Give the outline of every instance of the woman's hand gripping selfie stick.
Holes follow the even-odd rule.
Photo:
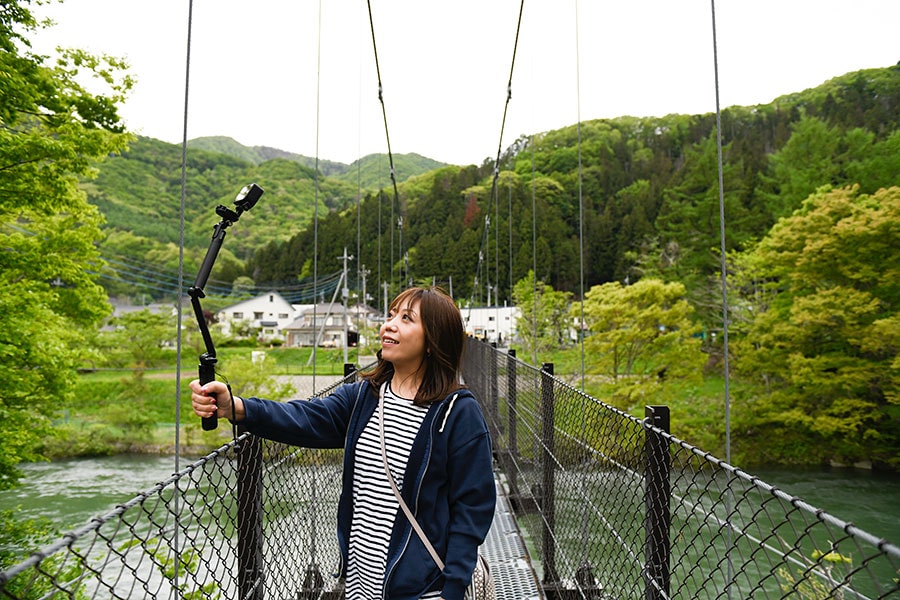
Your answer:
[[[216,214],[223,219],[215,225],[211,242],[194,283],[188,292],[204,343],[206,351],[199,356],[199,380],[202,385],[215,379],[216,352],[200,302],[205,295],[204,288],[225,236],[227,228],[237,222],[242,213],[252,208],[265,191],[253,182],[243,188],[234,200],[236,211],[221,205],[216,206]],[[217,414],[202,418],[202,429],[208,431],[216,429],[218,425]]]

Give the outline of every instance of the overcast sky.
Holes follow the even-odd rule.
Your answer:
[[[521,136],[597,118],[714,112],[716,103],[711,0],[525,0],[505,129],[501,132],[521,0],[370,0],[392,152],[415,152],[450,164],[479,164]],[[39,10],[58,24],[35,40],[37,49],[46,52],[58,44],[126,58],[138,83],[121,112],[132,131],[172,143],[181,143],[185,130],[185,85],[188,81],[186,137],[224,135],[248,146],[263,145],[348,164],[366,154],[387,151],[367,5],[361,0],[68,0]],[[720,106],[764,104],[783,94],[800,91],[850,71],[891,66],[900,60],[900,0],[721,0],[715,3]]]

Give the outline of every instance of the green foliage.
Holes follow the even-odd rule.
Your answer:
[[[191,582],[196,580],[200,564],[200,556],[196,549],[191,549],[181,552],[174,551],[167,544],[163,549],[163,544],[154,538],[148,541],[146,545],[150,547],[156,546],[156,550],[150,553],[162,575],[179,591],[179,596],[188,600],[215,599],[222,597],[215,582],[208,583],[197,589],[191,590]]]
[[[138,371],[143,369],[171,364],[175,336],[177,332],[176,321],[173,314],[151,312],[148,308],[139,311],[129,312],[110,319],[107,330],[101,333],[97,341],[106,362],[106,366],[117,368],[130,368]]]
[[[614,394],[629,406],[634,398],[640,398],[641,403],[647,403],[670,386],[700,381],[706,357],[700,349],[701,341],[696,335],[698,328],[691,320],[693,309],[685,298],[685,287],[679,283],[667,283],[652,279],[642,279],[628,287],[616,282],[593,287],[586,295],[583,307],[588,335],[585,341],[585,350],[590,353],[591,372],[603,376],[615,386]],[[580,305],[574,305],[573,317],[580,313]]]
[[[569,329],[568,310],[571,293],[557,291],[542,281],[535,281],[533,272],[529,271],[528,276],[517,283],[513,291],[514,304],[519,307],[521,312],[516,324],[518,335],[526,355],[532,357],[536,365],[538,356],[565,344]]]
[[[389,162],[387,154],[373,154],[363,157],[349,165],[325,159],[305,156],[270,147],[262,146],[246,147],[230,137],[220,136],[211,136],[192,139],[188,143],[189,148],[231,156],[245,162],[257,165],[276,158],[285,159],[298,163],[310,169],[318,169],[322,176],[329,177],[366,190],[373,191],[391,187]],[[413,153],[392,155],[398,183],[426,172],[440,168],[446,165],[437,161]]]
[[[25,576],[15,577],[3,583],[2,590],[6,596],[25,600],[52,597],[62,589],[66,589],[66,596],[77,600],[88,597],[82,571],[78,564],[66,564],[60,555],[51,555],[40,561],[40,572],[47,575],[33,577]],[[41,547],[57,540],[61,534],[53,525],[49,519],[23,520],[16,509],[0,510],[0,571],[5,571],[27,559],[32,552]]]
[[[358,184],[361,189],[371,191],[392,188],[392,183],[390,177],[390,162],[386,154],[371,154],[360,159],[332,174],[326,173],[338,180],[354,186]],[[399,183],[404,182],[421,174],[447,166],[439,162],[414,153],[392,155],[395,173]]]
[[[870,196],[853,189],[822,189],[805,200],[802,208],[780,222],[748,255],[738,258],[735,283],[750,298],[743,308],[754,307],[753,315],[740,315],[747,332],[736,344],[741,372],[765,385],[765,392],[747,418],[747,426],[764,430],[786,428],[808,438],[811,446],[819,447],[820,457],[849,462],[868,459],[896,466],[900,431],[900,375],[898,357],[900,345],[900,266],[900,242],[897,225],[900,220],[900,188],[883,189]]]
[[[255,396],[279,400],[284,400],[292,398],[296,390],[292,384],[280,381],[274,377],[276,365],[267,358],[254,360],[250,357],[244,356],[238,356],[221,361],[218,370],[219,374],[223,381],[227,381],[237,393],[249,396]]]
[[[14,485],[19,475],[14,466],[20,461],[39,459],[35,446],[48,432],[49,422],[70,395],[76,367],[86,355],[86,334],[96,328],[110,310],[103,290],[96,282],[100,260],[95,244],[100,238],[101,216],[78,188],[78,180],[96,175],[93,164],[109,154],[124,149],[127,140],[115,109],[133,84],[124,71],[126,64],[112,57],[95,57],[77,50],[61,50],[55,62],[30,52],[27,36],[39,28],[25,2],[11,2],[0,11],[0,123],[0,248],[0,309],[4,315],[0,336],[0,436],[4,441],[4,452],[0,453],[0,488]],[[92,94],[81,84],[88,77],[105,91]]]

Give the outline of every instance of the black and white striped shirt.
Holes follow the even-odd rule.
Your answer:
[[[406,518],[399,510],[399,505],[385,474],[381,452],[378,411],[376,410],[362,432],[357,445],[355,469],[353,476],[353,518],[351,522],[345,596],[346,600],[371,600],[383,597],[383,586],[390,535],[395,518]],[[387,384],[384,399],[384,427],[386,452],[390,469],[398,488],[402,488],[404,474],[412,445],[427,412],[427,407],[414,405],[411,400],[397,396]],[[422,598],[440,598],[439,591]]]

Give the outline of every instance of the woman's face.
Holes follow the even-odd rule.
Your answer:
[[[381,347],[383,359],[392,363],[395,369],[407,367],[417,369],[425,355],[425,332],[419,309],[421,303],[417,300],[409,304],[396,306],[389,311],[385,322],[380,328]]]

